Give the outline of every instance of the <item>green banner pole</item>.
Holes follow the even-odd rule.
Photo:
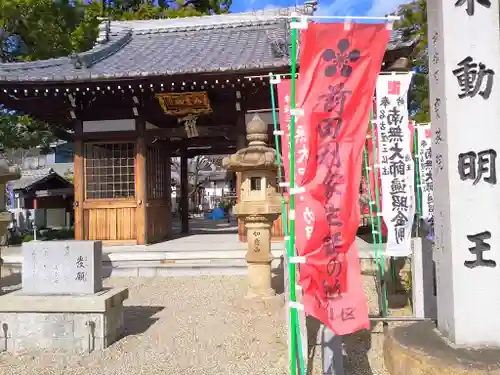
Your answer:
[[[290,186],[289,191],[295,187],[295,135],[296,119],[293,112],[296,107],[296,84],[297,62],[297,29],[292,27],[291,32],[292,45],[291,48],[291,101],[290,110],[292,114],[290,121]],[[289,202],[290,238],[288,250],[290,290],[290,303],[296,303],[296,273],[295,264],[290,261],[291,257],[295,256],[295,198],[294,194],[289,194]],[[295,329],[291,342],[293,351],[297,352],[297,345],[300,341],[300,334],[298,330],[298,314],[296,306],[290,307],[292,325]],[[299,353],[300,370],[301,375],[305,375],[305,370],[301,347]],[[291,369],[295,368],[295,363],[296,359],[292,357]],[[296,22],[295,16],[290,22]]]

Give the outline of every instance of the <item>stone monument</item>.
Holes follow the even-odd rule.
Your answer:
[[[223,167],[229,170],[242,173],[242,180],[240,194],[240,201],[234,208],[235,215],[244,220],[248,242],[248,250],[246,256],[246,260],[248,264],[248,276],[249,286],[247,298],[252,299],[263,299],[273,297],[275,293],[271,286],[271,232],[273,221],[281,214],[281,199],[278,192],[277,169],[278,168],[275,150],[267,146],[268,136],[268,127],[256,114],[246,127],[248,147],[239,150],[234,154],[223,160]]]
[[[111,289],[102,287],[102,241],[31,241],[23,245],[23,259],[22,289],[0,297],[0,339],[0,351],[16,352],[24,350],[36,350],[61,351],[81,353],[104,349],[122,336],[124,330],[123,315],[123,301],[128,298],[128,288]],[[1,342],[6,346],[2,349]]]
[[[102,244],[98,241],[67,241],[62,244],[58,241],[32,241],[23,244],[23,262],[22,285],[24,294],[69,294],[89,295],[100,292],[102,288]]]
[[[433,374],[500,374],[500,321],[498,314],[500,307],[500,210],[500,187],[497,182],[496,168],[497,150],[500,145],[500,88],[498,80],[500,61],[499,0],[428,0],[428,19],[430,103],[432,119],[432,142],[435,209],[435,239],[434,256],[436,264],[437,306],[437,327],[430,323],[418,323],[405,327],[397,327],[390,332],[385,345],[385,359],[389,372],[394,375]]]

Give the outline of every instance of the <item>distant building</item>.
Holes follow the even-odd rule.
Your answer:
[[[29,153],[28,156],[24,157],[20,161],[20,165],[23,170],[32,170],[42,168],[51,167],[55,164],[73,164],[74,154],[74,144],[60,141],[51,145],[51,152],[44,154],[41,153],[36,149]],[[72,173],[72,166],[71,171]]]
[[[13,212],[16,225],[21,229],[31,230],[35,224],[37,228],[55,228],[70,227],[73,222],[73,206],[74,188],[73,184],[51,168],[33,170],[23,170],[20,179],[9,182],[9,187],[12,191],[11,198],[13,200],[10,211]]]
[[[220,168],[214,168],[214,170],[202,171],[198,171],[198,187],[197,192],[194,192],[194,178],[191,176],[189,180],[189,191],[192,192],[189,204],[191,210],[197,210],[201,204],[203,210],[210,210],[216,208],[223,199],[236,199],[236,183],[233,173],[224,170]],[[172,172],[172,208],[173,212],[177,211],[180,198],[180,178],[178,172],[173,170]]]

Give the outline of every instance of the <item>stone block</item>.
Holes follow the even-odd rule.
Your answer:
[[[89,323],[92,323],[93,333],[96,338],[103,338],[106,334],[105,325],[104,320],[105,322],[104,314],[96,313],[89,313],[85,314],[74,314],[73,318],[74,320],[74,338],[87,338],[89,334]]]
[[[396,327],[388,331],[384,344],[384,359],[389,375],[500,375],[500,349],[489,348],[471,349],[460,348],[452,345],[437,332],[435,324],[426,322],[420,322],[409,325]]]
[[[50,314],[44,313],[25,313],[18,317],[17,329],[15,332],[16,338],[32,337],[30,336],[37,335],[46,338],[68,338],[72,337],[74,324],[71,314],[65,313],[54,313]]]
[[[24,294],[92,294],[102,290],[102,241],[32,241],[23,244],[23,261],[22,284]]]
[[[101,350],[110,345],[120,337],[124,330],[123,309],[123,301],[128,298],[128,289],[110,289],[91,296],[87,295],[77,296],[72,295],[56,296],[34,296],[16,292],[0,297],[0,351],[16,352],[30,350],[41,350],[83,353],[92,350]]]

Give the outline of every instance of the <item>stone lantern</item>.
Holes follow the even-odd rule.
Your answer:
[[[267,125],[256,114],[246,127],[248,147],[239,150],[234,154],[223,160],[224,168],[236,172],[241,172],[240,202],[234,206],[235,215],[244,220],[248,244],[248,250],[245,258],[248,265],[248,272],[249,286],[247,298],[258,299],[274,297],[275,293],[271,286],[271,232],[273,221],[277,219],[281,212],[281,200],[278,191],[277,171],[278,167],[275,150],[267,146],[268,137]]]
[[[6,160],[0,160],[0,238],[6,234],[8,227],[12,220],[12,214],[6,210],[6,204],[5,200],[6,196],[6,182],[20,178],[20,173],[18,168],[12,167],[8,167]],[[0,266],[3,262],[0,257]]]

